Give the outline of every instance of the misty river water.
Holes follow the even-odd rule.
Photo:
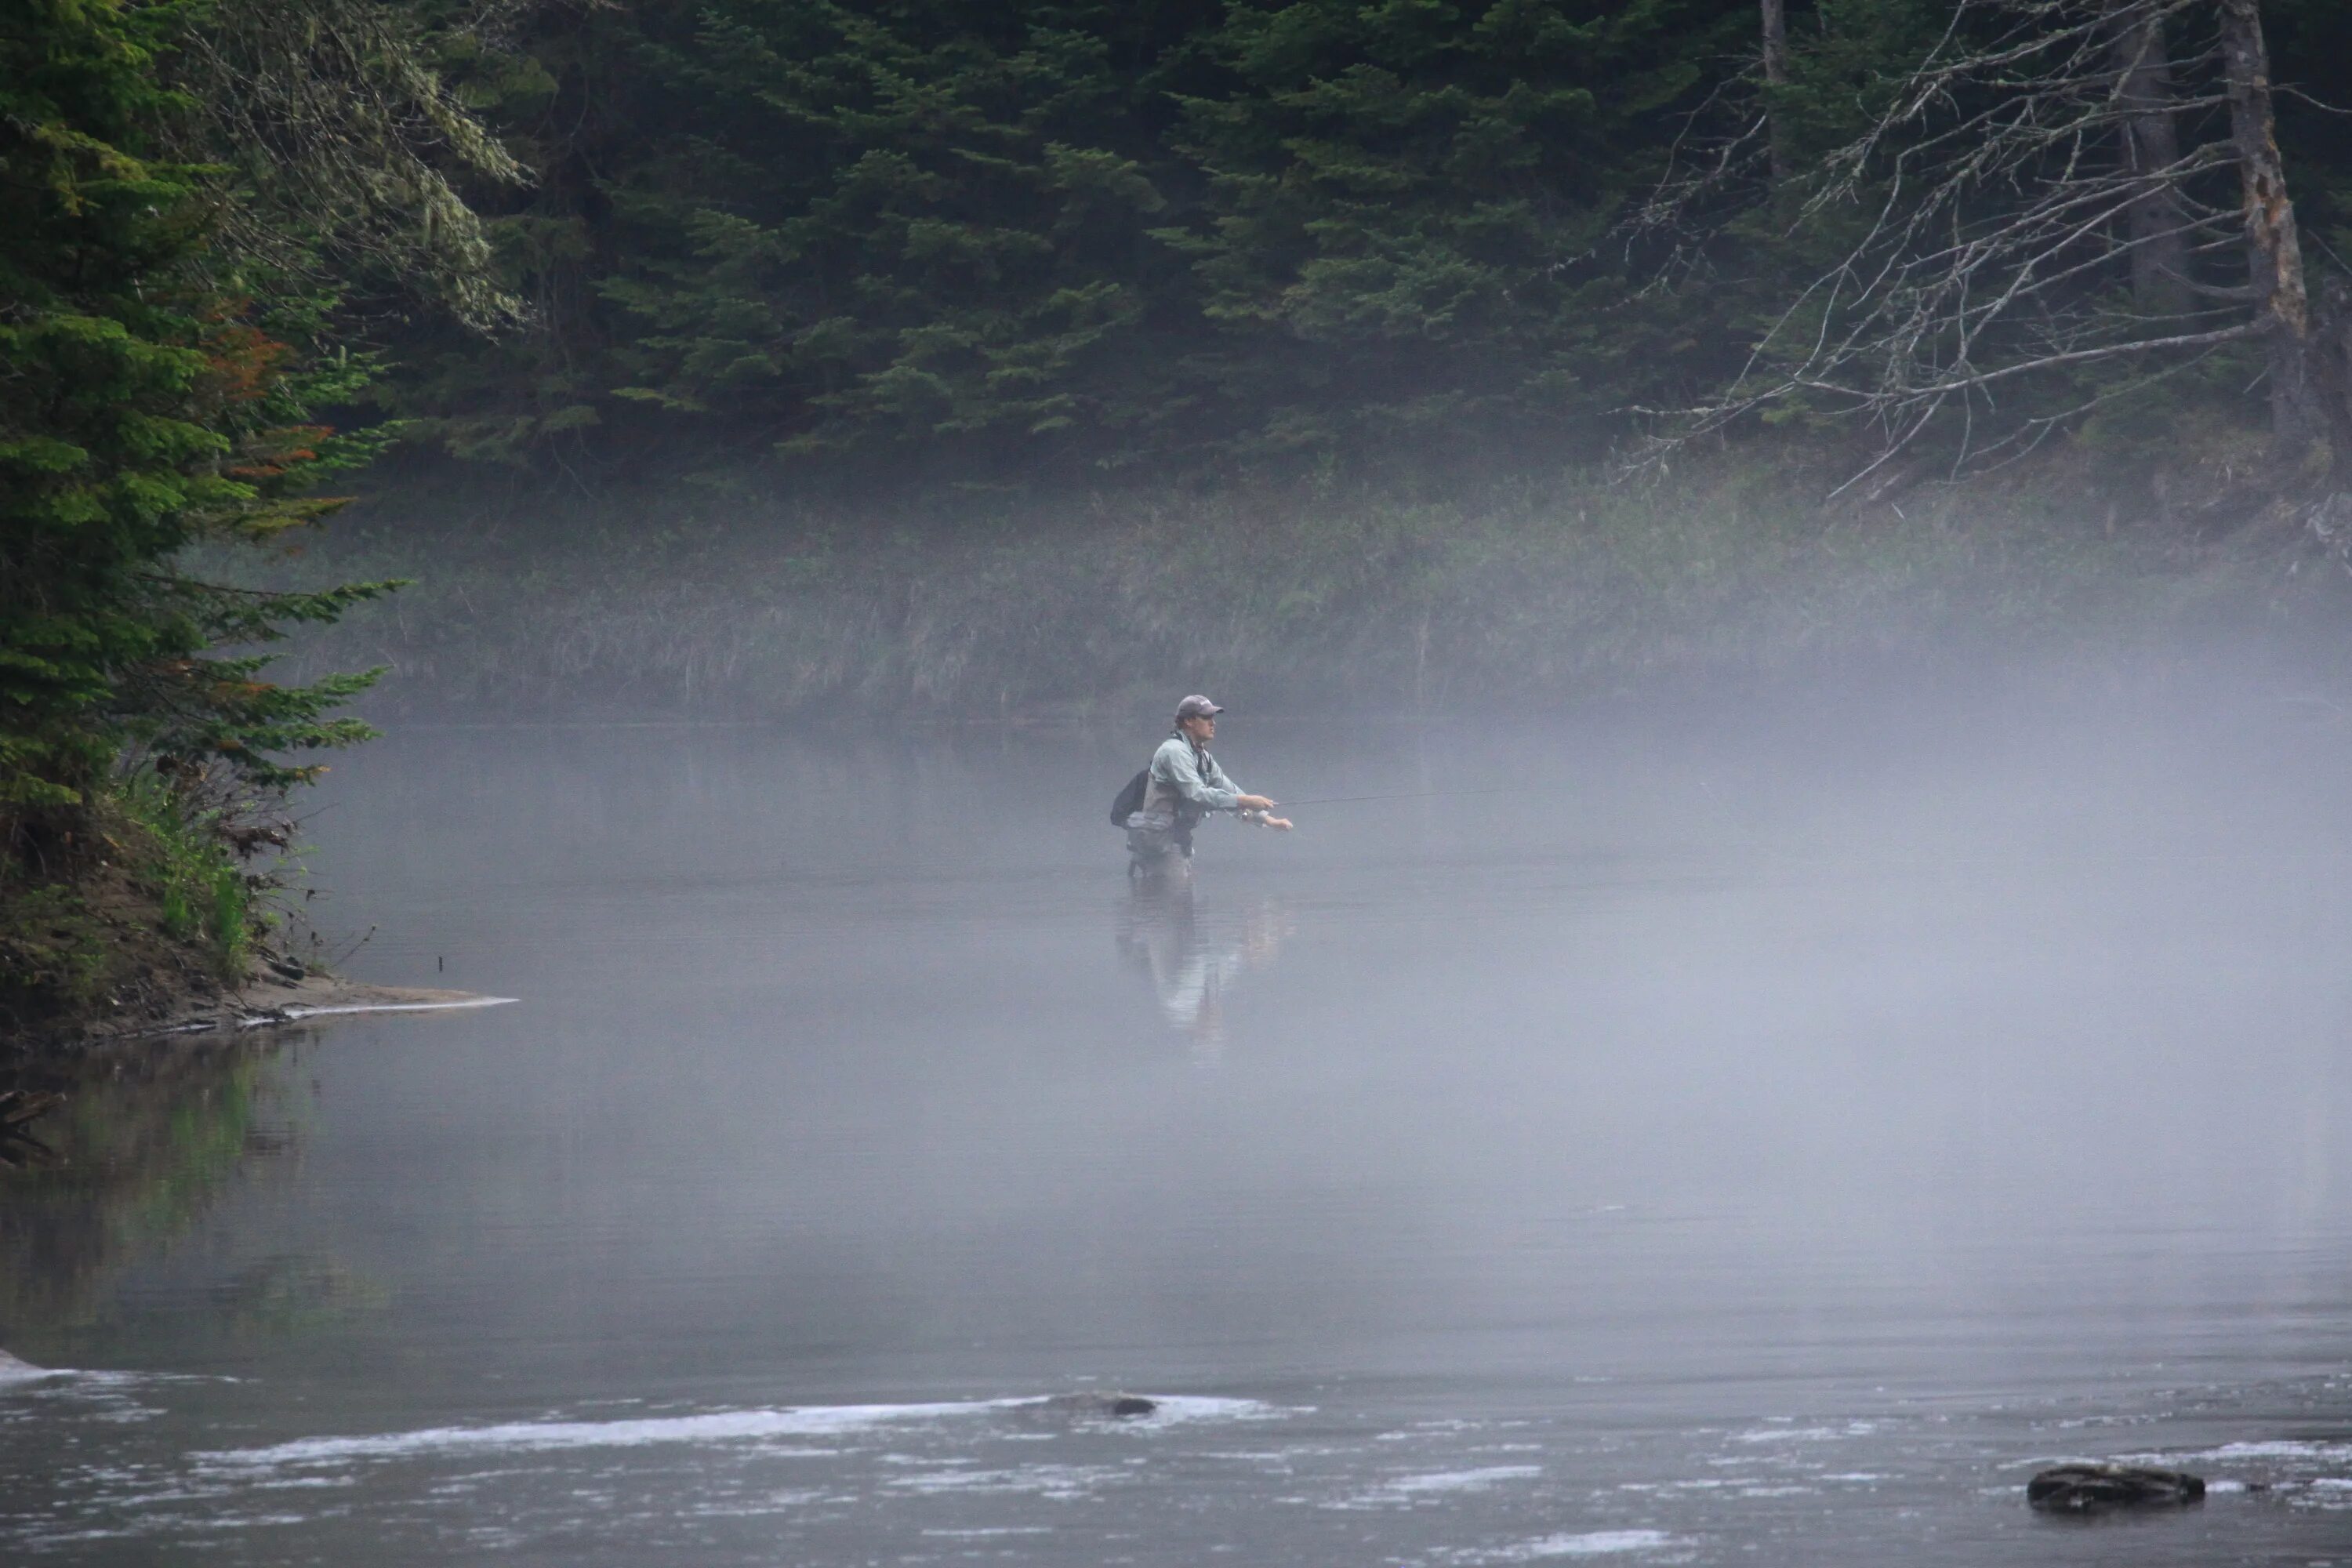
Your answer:
[[[519,997],[483,1013],[360,1019],[101,1085],[53,1134],[79,1163],[0,1178],[0,1345],[73,1375],[0,1386],[0,1560],[55,1563],[1038,1564],[2176,1564],[2352,1563],[2352,728],[2328,710],[2252,699],[2130,721],[2093,707],[1762,716],[1384,727],[1229,716],[1216,751],[1243,784],[1306,805],[1291,837],[1213,822],[1188,894],[1138,893],[1103,811],[1157,735],[1005,728],[829,737],[749,728],[413,729],[340,762],[309,830],[326,928],[375,931],[351,973]],[[2218,1484],[2199,1510],[2084,1524],[2030,1514],[2021,1483],[2055,1458],[2130,1457],[2198,1469]],[[1089,1388],[1161,1399],[1144,1419],[1061,1419],[1034,1402]]]

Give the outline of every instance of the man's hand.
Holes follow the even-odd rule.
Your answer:
[[[1290,831],[1294,826],[1289,819],[1263,815],[1259,819],[1262,826],[1283,831]]]
[[[1237,796],[1237,809],[1247,812],[1264,812],[1273,809],[1278,803],[1268,797],[1247,794]]]

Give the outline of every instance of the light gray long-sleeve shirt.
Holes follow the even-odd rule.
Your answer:
[[[1227,776],[1211,754],[1197,750],[1189,739],[1179,733],[1160,744],[1151,761],[1146,798],[1136,816],[1150,819],[1154,826],[1173,823],[1175,798],[1180,796],[1210,812],[1236,810],[1243,791]]]

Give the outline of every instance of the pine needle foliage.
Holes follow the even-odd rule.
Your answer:
[[[229,866],[250,847],[223,803],[259,801],[316,774],[314,755],[372,732],[338,709],[375,678],[363,671],[288,684],[269,678],[275,645],[398,585],[362,581],[305,592],[260,592],[197,576],[184,566],[194,546],[283,546],[343,504],[317,491],[321,480],[380,456],[393,430],[337,434],[315,411],[351,405],[377,373],[374,356],[331,347],[332,325],[351,279],[385,287],[404,281],[478,320],[504,309],[483,279],[452,185],[428,170],[446,142],[491,177],[514,170],[403,49],[400,8],[320,0],[307,13],[289,0],[23,0],[0,11],[0,957],[15,967],[27,920],[74,923],[79,888],[106,862],[109,825],[135,817],[208,865],[199,898],[187,876],[166,878],[165,936],[205,935],[234,968],[248,904]],[[0,1013],[21,1018],[39,1005],[13,973],[0,974]],[[398,216],[422,220],[411,240],[388,239]],[[340,97],[348,112],[330,126],[326,104]]]
[[[688,416],[715,416],[793,454],[836,451],[882,437],[962,447],[996,433],[1045,438],[1076,427],[1117,428],[1160,412],[1138,405],[1150,373],[1139,361],[1155,296],[1181,287],[1181,267],[1144,237],[1169,205],[1151,160],[1152,73],[1120,68],[1120,56],[1155,55],[1157,7],[1034,3],[980,7],[933,0],[872,7],[816,0],[716,0],[685,14],[649,16],[640,50],[652,121],[668,130],[607,191],[631,257],[599,286],[628,321],[616,396]]]
[[[214,586],[175,570],[174,558],[199,540],[263,540],[316,520],[335,504],[306,493],[319,475],[366,458],[374,442],[341,440],[306,417],[311,403],[346,395],[365,371],[347,360],[304,367],[269,313],[214,279],[215,170],[162,153],[159,131],[187,109],[184,96],[157,82],[157,62],[196,17],[192,5],[117,5],[96,0],[28,0],[0,29],[0,354],[11,370],[0,385],[0,807],[12,847],[47,825],[68,824],[128,743],[193,767],[219,761],[264,783],[292,783],[305,773],[272,754],[348,743],[365,731],[328,712],[368,679],[345,676],[291,689],[261,680],[262,656],[217,654],[221,645],[273,640],[288,624],[323,621],[386,585],[359,584],[318,594],[257,595]]]
[[[1753,22],[1753,0],[1023,0],[982,7],[935,0],[651,0],[626,9],[551,13],[509,51],[467,49],[465,90],[517,127],[542,175],[535,195],[492,224],[520,293],[557,302],[499,365],[440,357],[412,406],[431,418],[454,399],[470,411],[442,430],[453,448],[517,459],[593,424],[605,454],[700,452],[718,468],[753,450],[783,455],[805,473],[887,461],[982,482],[1144,465],[1196,467],[1394,444],[1499,448],[1550,440],[1623,397],[1612,378],[1672,363],[1673,331],[1626,312],[1625,268],[1595,249],[1621,203],[1649,181],[1680,120],[1736,63]]]
[[[1189,226],[1158,232],[1195,263],[1209,320],[1238,329],[1222,353],[1232,402],[1258,410],[1256,441],[1326,448],[1413,437],[1503,451],[1624,390],[1592,385],[1599,321],[1624,300],[1620,273],[1595,261],[1596,244],[1680,105],[1688,103],[1752,18],[1715,0],[1646,0],[1599,6],[1547,0],[1284,0],[1232,5],[1205,46],[1223,68],[1213,91],[1186,98],[1176,145],[1208,178],[1208,195]]]
[[[1052,484],[1109,468],[1213,475],[1235,467],[1467,460],[1488,469],[1637,445],[1656,414],[1719,401],[1806,286],[1851,248],[1864,202],[1805,203],[1833,161],[1902,90],[1976,0],[1787,0],[1780,79],[1767,82],[1758,0],[642,0],[543,8],[515,27],[452,35],[442,52],[459,98],[504,127],[540,183],[489,198],[500,286],[540,307],[531,328],[487,355],[437,340],[404,395],[453,449],[523,463],[556,455],[566,477],[679,467],[711,476],[760,453],[810,480]],[[2278,69],[2279,138],[2306,226],[2345,254],[2352,133],[2326,100],[2349,24],[2339,0],[2261,0]],[[2190,146],[2215,132],[2200,90],[2218,0],[2163,0],[2176,18],[2175,114]],[[2014,7],[2080,31],[2154,0],[2034,0]],[[1716,177],[1666,225],[1641,222],[1655,194],[1701,171]],[[2105,170],[2119,153],[2112,130],[2085,124],[2084,167]],[[1798,402],[1777,416],[1833,435],[1858,421]],[[2064,385],[2034,412],[2064,426],[2079,389]]]

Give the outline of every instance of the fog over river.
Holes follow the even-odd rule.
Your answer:
[[[509,1008],[343,1022],[247,1064],[238,1150],[199,1203],[166,1182],[110,1205],[0,1176],[6,1349],[81,1375],[0,1386],[0,1561],[67,1563],[1032,1564],[2189,1564],[2352,1562],[2352,721],[2259,695],[2142,707],[1986,704],[1383,728],[1229,713],[1215,751],[1242,785],[1299,804],[1294,835],[1210,823],[1189,894],[1130,889],[1107,804],[1159,738],[1152,726],[816,735],[759,728],[412,729],[340,762],[310,828],[327,926],[377,929],[352,973],[520,997]],[[2030,1514],[2023,1480],[2056,1458],[2127,1456],[2189,1467],[2222,1484],[2200,1510],[2084,1525]],[[1146,1419],[1071,1422],[1027,1401],[1093,1387],[1163,1398]],[[32,1273],[93,1258],[68,1289]]]

